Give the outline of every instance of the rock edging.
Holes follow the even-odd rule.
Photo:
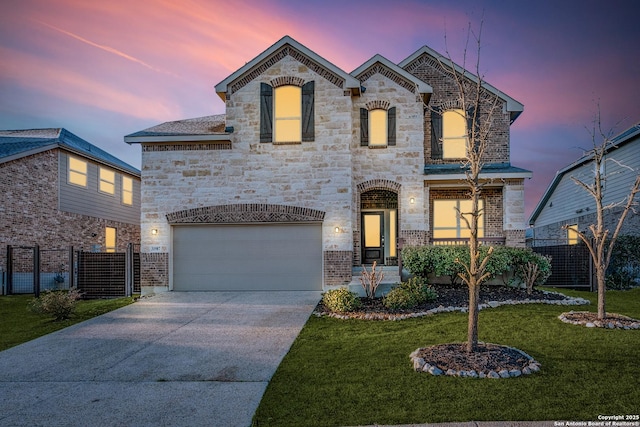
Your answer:
[[[459,370],[449,369],[445,371],[436,366],[429,363],[419,356],[420,353],[423,348],[419,348],[410,354],[410,358],[413,365],[413,369],[417,372],[421,372],[428,373],[434,376],[448,376],[466,378],[475,378],[482,379],[486,378],[493,379],[502,379],[518,377],[525,375],[530,375],[540,371],[541,367],[540,363],[534,360],[531,356],[516,348],[505,346],[500,346],[506,349],[515,351],[523,355],[528,361],[528,365],[521,369],[499,369],[483,371],[477,371],[473,369],[469,370]],[[488,344],[490,345],[499,346],[494,344]]]
[[[462,312],[468,312],[468,307],[456,307],[452,306],[446,307],[440,306],[423,312],[405,313],[401,314],[381,313],[367,313],[363,315],[359,314],[357,315],[348,313],[320,312],[313,311],[317,317],[326,316],[344,320],[349,319],[380,320],[390,320],[394,321],[427,316],[437,314],[457,311]],[[550,300],[528,299],[521,300],[491,301],[483,304],[479,304],[479,310],[490,308],[494,308],[505,305],[534,304],[545,304],[566,306],[581,305],[589,305],[590,301],[577,297],[569,297],[557,292],[545,291],[541,291],[547,294],[555,294],[565,296],[563,300]]]
[[[596,314],[591,312],[577,312],[571,311],[560,314],[558,317],[562,322],[577,325],[582,325],[588,328],[622,329],[627,330],[636,330],[640,329],[640,321],[629,317],[616,314],[609,315],[606,320],[590,319]]]

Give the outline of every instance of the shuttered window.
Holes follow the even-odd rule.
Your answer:
[[[315,137],[314,98],[314,82],[310,81],[300,87],[291,85],[287,85],[274,88],[268,84],[261,82],[260,97],[260,142],[274,142],[278,143],[287,142],[313,141]]]
[[[361,146],[382,147],[396,145],[396,107],[392,107],[387,110],[381,109],[376,109],[368,110],[364,108],[360,108],[360,134]]]

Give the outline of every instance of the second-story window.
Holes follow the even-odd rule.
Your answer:
[[[274,87],[266,83],[260,83],[260,142],[271,142],[280,143],[313,141],[315,137],[315,122],[314,109],[315,85],[313,80],[301,86],[289,85]]]
[[[361,132],[361,146],[382,147],[391,146],[396,144],[396,108],[392,107],[387,110],[380,108],[369,110],[361,108],[360,120]]]
[[[126,205],[133,205],[133,181],[130,177],[122,176],[122,203]]]
[[[87,185],[87,162],[70,156],[68,158],[68,182],[72,184],[84,187],[88,186]]]
[[[467,137],[467,119],[464,110],[458,109],[445,111],[442,116],[442,159],[457,159],[466,157]]]
[[[290,142],[301,141],[301,117],[302,111],[301,92],[301,88],[293,85],[286,85],[274,89],[274,117],[273,142]]]
[[[100,167],[99,170],[99,191],[109,194],[115,194],[115,172],[106,168]]]

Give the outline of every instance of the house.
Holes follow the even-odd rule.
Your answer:
[[[460,143],[464,157],[464,138],[451,131],[465,132],[465,120],[459,116],[453,79],[443,69],[442,56],[425,46],[397,65],[377,54],[349,74],[287,35],[215,86],[216,93],[225,101],[226,114],[168,122],[125,136],[124,142],[142,144],[142,244],[143,286],[164,290],[319,290],[352,282],[361,264],[398,265],[399,244],[416,245],[464,241],[469,233],[456,217],[454,207],[465,207],[468,202],[462,178]],[[483,239],[512,246],[524,246],[525,227],[523,182],[532,173],[510,165],[510,126],[523,110],[522,104],[488,84],[483,86],[486,94],[497,97],[502,108],[494,114],[495,131],[482,177],[487,183],[483,194],[484,214],[480,233]]]
[[[48,129],[0,130],[0,192],[2,199],[0,206],[0,247],[5,252],[7,246],[29,246],[38,245],[43,249],[56,249],[65,248],[72,245],[78,249],[108,251],[124,251],[128,243],[140,243],[140,171],[61,127]],[[0,269],[6,269],[6,260],[3,255],[0,259]]]
[[[587,232],[589,225],[596,223],[596,205],[593,197],[571,179],[574,177],[588,184],[593,184],[594,176],[594,164],[592,155],[585,155],[557,172],[529,218],[529,223],[532,228],[531,237],[537,246],[547,246],[565,244],[577,244],[579,239],[575,231]],[[611,207],[605,210],[604,221],[605,229],[614,230],[624,203],[640,170],[640,122],[613,138],[609,142],[601,167],[601,174],[604,178],[603,187],[603,205]],[[640,235],[640,215],[632,212],[626,219],[620,234]]]

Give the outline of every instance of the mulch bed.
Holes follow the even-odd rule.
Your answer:
[[[448,344],[442,344],[420,349],[417,356],[425,360],[428,364],[436,366],[443,371],[446,372],[451,369],[455,371],[468,371],[473,370],[477,372],[487,372],[491,371],[498,372],[505,370],[509,371],[516,370],[521,371],[531,364],[532,359],[527,357],[521,352],[515,349],[494,344],[484,343],[479,343],[476,351],[470,353],[466,351],[466,344],[460,343],[450,343]]]
[[[635,319],[615,313],[607,313],[603,319],[598,319],[596,312],[578,312],[570,311],[572,312],[563,313],[559,316],[562,322],[591,327],[596,327],[612,329],[640,329],[640,320]]]
[[[385,307],[381,298],[372,299],[366,298],[361,298],[362,307],[357,311],[349,313],[349,317],[356,318],[363,317],[368,314],[407,314],[419,312],[424,312],[441,306],[446,307],[468,307],[468,301],[469,291],[467,286],[463,285],[454,286],[452,285],[435,285],[432,287],[436,290],[438,297],[435,301],[422,304],[411,309],[403,310],[391,310]],[[485,304],[491,301],[503,302],[511,300],[516,301],[529,299],[530,300],[546,300],[550,301],[566,299],[563,295],[534,290],[530,296],[525,289],[504,286],[486,285],[481,287],[479,304]],[[315,311],[316,313],[327,314],[330,312],[320,301]]]

